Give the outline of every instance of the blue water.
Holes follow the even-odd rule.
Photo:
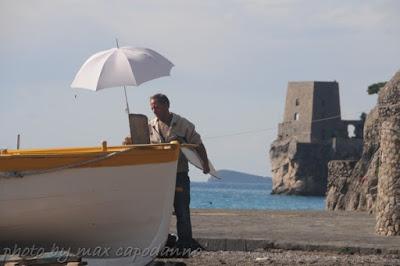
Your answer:
[[[240,209],[278,210],[323,210],[325,206],[325,197],[319,197],[291,196],[279,195],[271,195],[272,186],[271,182],[255,183],[237,183],[215,182],[191,182],[191,208]]]

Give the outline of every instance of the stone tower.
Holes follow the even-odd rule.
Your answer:
[[[300,142],[305,143],[318,143],[338,135],[341,124],[341,118],[338,82],[322,82],[312,81],[310,82],[289,82],[287,92],[284,117],[283,123],[279,123],[279,129],[278,136],[280,139],[294,137]]]
[[[289,82],[287,92],[283,122],[278,125],[278,138],[271,144],[270,153],[273,186],[272,194],[325,195],[327,188],[327,165],[330,160],[337,159],[358,159],[362,150],[363,120],[351,120],[345,121],[341,120],[339,92],[339,86],[337,82],[305,81],[307,82]],[[348,132],[349,125],[354,126],[354,135],[350,136]]]

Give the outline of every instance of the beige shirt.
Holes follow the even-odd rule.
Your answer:
[[[184,118],[176,114],[172,113],[173,117],[169,126],[156,118],[152,119],[149,123],[150,142],[154,144],[157,143],[169,143],[170,141],[177,140],[181,143],[197,144],[198,145],[202,143],[200,135],[196,132],[195,127],[191,122]],[[180,153],[178,164],[177,172],[189,172],[188,162],[184,155]]]

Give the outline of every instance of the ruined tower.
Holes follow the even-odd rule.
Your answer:
[[[288,86],[285,106],[284,121],[279,126],[278,137],[282,139],[285,138],[296,137],[299,142],[308,143],[317,143],[336,136],[340,127],[341,119],[338,82],[320,82],[312,81],[310,82],[289,82]]]
[[[356,120],[348,121],[341,120],[341,116],[339,92],[339,84],[335,81],[307,81],[305,82],[289,82],[287,92],[283,122],[278,125],[278,138],[271,144],[270,157],[272,166],[273,184],[273,193],[279,194],[324,195],[326,191],[327,177],[327,162],[333,159],[357,158],[361,155],[363,121]],[[354,135],[349,137],[348,130],[349,125],[355,126]]]

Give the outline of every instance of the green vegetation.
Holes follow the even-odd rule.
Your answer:
[[[385,86],[387,82],[380,82],[372,84],[369,86],[368,87],[367,91],[369,95],[376,94],[377,94],[382,87]]]
[[[365,121],[367,116],[368,115],[364,112],[362,112],[360,116],[360,119],[363,121]]]

